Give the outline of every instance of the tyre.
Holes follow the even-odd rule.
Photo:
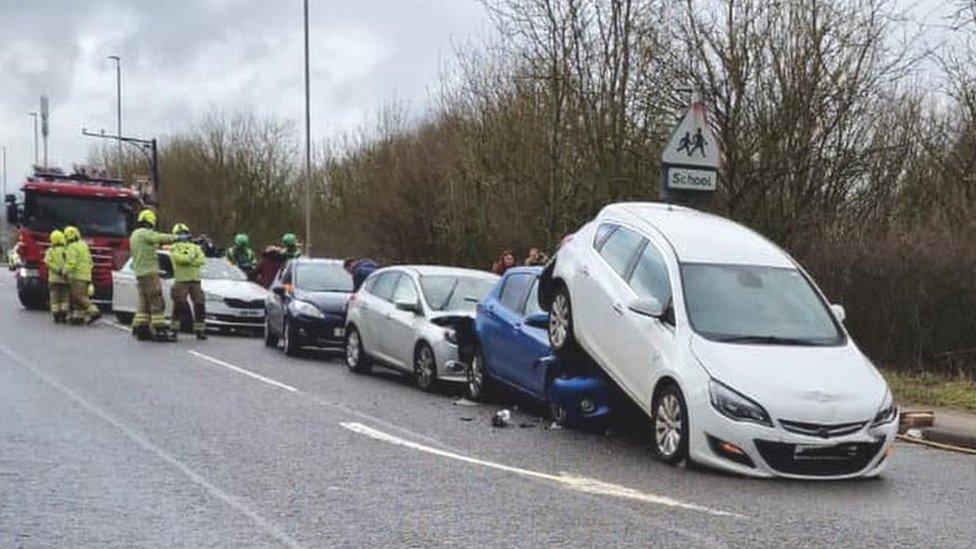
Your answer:
[[[652,405],[653,441],[655,455],[663,462],[669,464],[676,464],[688,458],[688,440],[689,436],[687,407],[681,391],[675,383],[670,383],[660,389],[655,397]]]
[[[476,346],[468,371],[466,389],[467,397],[475,401],[483,401],[492,393],[494,388],[492,380],[486,371],[482,349]]]
[[[578,349],[574,334],[573,312],[570,296],[567,288],[561,282],[554,292],[550,308],[548,331],[549,341],[553,350],[561,359],[575,359],[578,355]]]
[[[131,325],[134,317],[134,313],[120,312],[115,312],[115,316],[119,324],[121,324],[126,326]]]
[[[270,324],[270,318],[266,315],[264,328],[263,333],[265,346],[271,348],[276,348],[278,344],[279,340],[279,336],[273,333]]]
[[[433,351],[427,343],[421,342],[416,349],[414,359],[414,376],[417,387],[425,392],[429,392],[433,390],[437,381],[436,362]]]
[[[47,303],[45,299],[35,296],[23,291],[18,291],[18,298],[24,308],[28,310],[45,310],[47,307]]]
[[[288,356],[297,356],[300,351],[300,347],[299,343],[296,339],[296,335],[293,326],[289,323],[287,318],[284,319],[282,333],[282,340],[284,353]]]
[[[371,370],[371,360],[365,352],[360,334],[354,326],[350,326],[347,331],[345,339],[346,361],[347,368],[353,373],[362,374],[368,374]]]

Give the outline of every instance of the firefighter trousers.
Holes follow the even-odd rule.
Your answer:
[[[136,312],[132,324],[133,332],[137,332],[141,329],[151,328],[153,332],[159,333],[166,330],[167,324],[164,314],[165,307],[159,274],[154,273],[137,278],[137,289],[138,295]]]
[[[91,321],[100,317],[100,310],[90,301],[88,291],[90,282],[82,280],[70,280],[70,287],[71,313],[71,320],[78,322]]]
[[[185,318],[193,317],[193,331],[199,334],[205,332],[205,295],[200,281],[178,281],[172,286],[171,293],[173,308],[171,323],[172,331],[179,331],[181,327],[181,321]],[[192,302],[192,311],[189,309]]]
[[[69,284],[64,282],[49,282],[49,294],[50,310],[53,316],[57,319],[66,319],[70,310],[70,291]]]

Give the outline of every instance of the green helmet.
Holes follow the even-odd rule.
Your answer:
[[[63,231],[67,242],[73,242],[79,240],[81,236],[79,229],[73,226],[67,226]]]
[[[282,242],[285,246],[290,248],[295,246],[297,242],[297,238],[295,234],[291,233],[287,233],[282,236]]]
[[[234,245],[237,247],[244,247],[249,246],[249,238],[247,234],[240,233],[234,236]]]
[[[55,230],[50,233],[49,239],[51,244],[57,246],[66,244],[66,238],[63,232],[59,230]]]
[[[190,233],[190,229],[186,224],[182,223],[176,223],[172,229],[172,233],[175,234]]]
[[[149,209],[144,209],[138,214],[137,221],[139,223],[144,223],[150,226],[155,227],[157,222],[157,218],[156,213]]]

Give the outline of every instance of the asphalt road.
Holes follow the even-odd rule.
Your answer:
[[[609,435],[550,429],[532,413],[516,412],[511,429],[492,429],[488,418],[502,405],[458,406],[450,388],[438,394],[422,394],[396,375],[355,376],[326,354],[289,359],[252,338],[216,336],[203,343],[185,338],[176,344],[139,343],[109,322],[86,328],[53,325],[46,314],[23,311],[16,303],[11,280],[0,273],[0,548],[408,547],[971,547],[976,536],[976,458],[902,444],[882,480],[820,483],[749,480],[701,470],[667,467],[652,460],[647,443],[635,434]]]

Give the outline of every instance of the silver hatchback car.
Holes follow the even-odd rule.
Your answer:
[[[427,266],[399,266],[379,270],[372,274],[350,301],[346,321],[346,358],[349,369],[356,373],[367,373],[375,363],[413,376],[418,387],[426,391],[432,390],[438,380],[462,383],[467,381],[467,355],[473,345],[472,328],[477,304],[492,288],[499,277],[490,273],[460,268]]]

